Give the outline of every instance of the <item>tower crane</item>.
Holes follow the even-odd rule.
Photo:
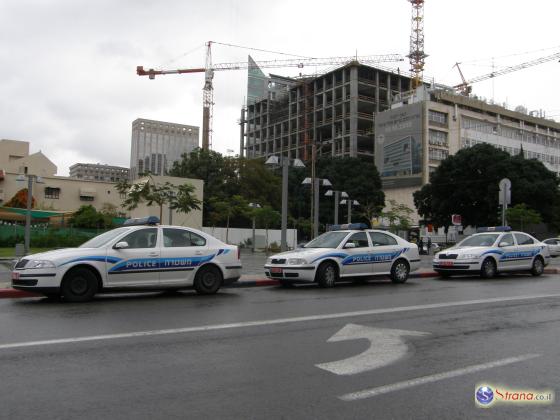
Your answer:
[[[247,62],[236,62],[212,64],[211,47],[213,42],[211,41],[206,44],[207,49],[205,67],[168,70],[160,70],[150,69],[146,70],[143,66],[137,66],[137,75],[142,76],[148,76],[149,79],[154,79],[159,75],[174,74],[205,73],[205,81],[203,89],[203,123],[202,148],[207,151],[211,146],[212,120],[213,96],[213,79],[215,71],[236,70],[242,70],[247,69],[253,66]],[[400,54],[389,54],[385,55],[353,56],[337,57],[285,59],[255,62],[259,68],[269,68],[292,67],[302,68],[310,66],[339,65],[354,61],[358,61],[364,63],[371,63],[405,61]]]
[[[558,52],[553,54],[512,66],[506,67],[502,69],[486,74],[475,77],[467,81],[463,75],[458,62],[455,66],[458,68],[462,81],[460,84],[453,86],[455,90],[464,95],[468,95],[471,91],[471,84],[489,79],[537,65],[557,59],[560,59],[560,52]]]
[[[411,3],[412,7],[411,32],[410,39],[410,48],[408,57],[411,66],[410,70],[413,74],[412,85],[412,89],[415,89],[422,84],[423,72],[426,58],[428,57],[424,50],[424,8],[424,4],[425,0],[406,0]]]

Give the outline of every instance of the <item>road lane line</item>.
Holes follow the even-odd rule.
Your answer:
[[[536,358],[542,356],[539,354],[529,354],[503,359],[450,371],[432,375],[420,377],[410,380],[404,381],[389,385],[382,386],[348,394],[337,397],[347,402],[371,398],[380,395],[413,387],[469,374],[498,367],[521,362]]]
[[[201,326],[121,333],[91,336],[67,338],[5,344],[0,344],[0,350],[58,344],[63,344],[118,339],[140,337],[190,333],[232,329],[303,322],[334,319],[411,311],[435,309],[470,305],[494,303],[524,300],[530,300],[548,298],[559,298],[560,294],[550,294],[546,295],[530,295],[483,299],[419,305],[400,307],[377,309],[338,313],[287,318],[255,321],[251,321]]]

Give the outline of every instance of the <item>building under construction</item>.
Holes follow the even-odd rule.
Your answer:
[[[306,160],[310,158],[312,145],[316,146],[318,155],[358,157],[373,161],[374,151],[374,129],[376,113],[389,109],[394,95],[411,90],[411,77],[387,70],[371,67],[355,61],[321,75],[313,77],[287,78],[272,75],[268,77],[254,64],[249,70],[248,89],[248,104],[242,115],[241,124],[240,155],[251,158],[276,154]]]

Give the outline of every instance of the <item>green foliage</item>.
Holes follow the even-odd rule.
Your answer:
[[[208,220],[215,226],[226,220],[226,243],[228,242],[229,236],[230,219],[236,216],[248,217],[251,212],[248,201],[239,195],[235,195],[231,197],[223,200],[215,199],[210,201],[213,211],[208,215]]]
[[[104,214],[98,211],[91,205],[83,205],[74,213],[70,220],[70,224],[75,227],[84,228],[112,228],[112,220],[113,216]]]
[[[513,228],[517,230],[523,230],[527,225],[534,224],[538,224],[542,222],[542,219],[539,213],[534,210],[529,208],[523,203],[514,206],[506,210],[506,219],[508,224]]]
[[[266,229],[271,227],[276,226],[281,222],[281,213],[275,210],[270,206],[262,206],[264,207],[254,209],[255,218],[256,218],[257,225],[262,226]]]
[[[435,224],[441,226],[450,226],[452,214],[460,214],[464,225],[481,226],[491,226],[500,223],[498,212],[498,203],[499,181],[504,178],[509,178],[512,183],[511,193],[512,205],[524,203],[531,208],[538,208],[544,221],[551,223],[556,218],[560,207],[560,193],[558,189],[558,177],[540,162],[534,159],[525,159],[521,156],[512,156],[488,144],[479,144],[470,148],[464,149],[444,160],[431,176],[430,183],[414,193],[414,201],[420,215]]]
[[[388,221],[389,225],[390,231],[397,232],[402,230],[406,230],[410,229],[412,223],[411,216],[414,212],[412,209],[405,205],[397,203],[395,200],[389,200],[390,208],[385,212],[383,212],[379,215],[384,218]]]

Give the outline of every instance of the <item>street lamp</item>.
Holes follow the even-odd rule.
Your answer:
[[[255,230],[256,224],[255,219],[255,215],[253,212],[252,221],[252,252],[254,253],[256,249],[256,243]],[[251,203],[253,202],[249,203],[249,207],[253,209],[260,208],[261,208],[261,205],[257,203]]]
[[[266,161],[265,164],[273,166],[282,166],[282,182],[281,227],[281,251],[287,251],[287,224],[288,202],[288,168],[290,164],[290,158],[283,156],[279,157],[275,155],[271,155]],[[292,166],[294,167],[301,168],[305,167],[304,163],[299,159],[293,159]]]
[[[15,180],[19,182],[24,182],[27,180],[28,184],[27,191],[27,206],[25,227],[24,246],[24,254],[27,255],[29,254],[30,244],[30,233],[31,217],[32,197],[32,193],[33,181],[38,184],[44,183],[41,177],[35,175],[25,174],[20,174]]]
[[[332,187],[331,183],[328,179],[314,178],[310,178],[308,177],[303,180],[302,184],[304,185],[308,184],[312,186],[312,211],[311,211],[313,226],[313,237],[318,237],[319,219],[319,192],[320,186],[328,186]]]
[[[360,205],[360,204],[357,200],[345,199],[341,201],[340,200],[340,204],[346,204],[348,205],[347,222],[349,225],[351,222],[351,207]]]
[[[328,190],[325,194],[325,196],[334,196],[335,207],[334,208],[334,225],[338,224],[338,213],[340,202],[339,203],[340,197],[344,198],[348,198],[348,194],[346,192],[342,191]]]

